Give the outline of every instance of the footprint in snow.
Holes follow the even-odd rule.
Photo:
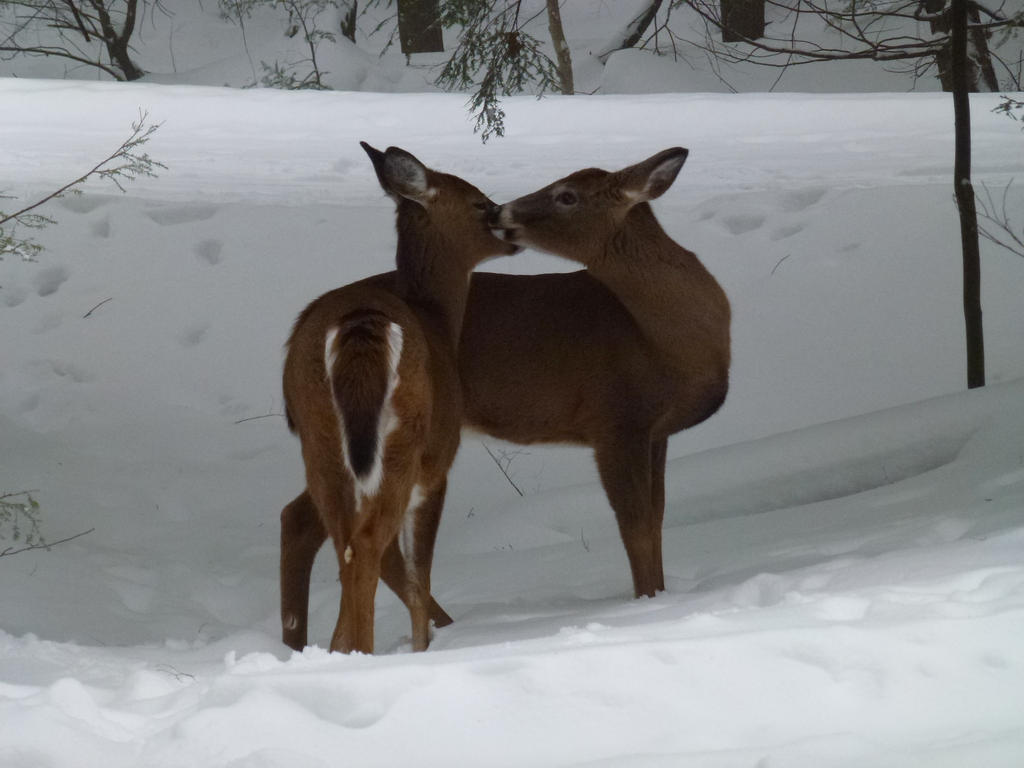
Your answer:
[[[211,265],[219,264],[222,260],[222,253],[223,245],[222,241],[213,239],[208,239],[196,243],[193,247],[193,251],[198,258]]]
[[[103,216],[102,218],[92,223],[90,227],[90,231],[93,236],[97,238],[105,239],[110,237],[111,229],[109,216]]]
[[[777,241],[789,238],[804,230],[804,224],[793,224],[779,227],[771,233],[770,238],[773,241]]]
[[[67,281],[70,275],[69,271],[63,266],[47,267],[41,270],[36,274],[33,282],[38,296],[45,297],[56,293],[62,284]]]
[[[31,330],[32,334],[42,334],[59,327],[63,321],[63,313],[59,312],[53,312],[45,315],[37,322]]]
[[[18,405],[18,411],[22,414],[26,414],[30,413],[39,407],[41,399],[39,392],[33,392],[23,399],[21,401]]]
[[[343,158],[338,160],[333,164],[332,169],[335,172],[341,174],[347,174],[355,168],[362,168],[362,163],[357,163],[350,159]]]
[[[764,224],[765,216],[754,214],[738,214],[723,218],[722,223],[725,228],[730,234],[737,235],[744,234],[756,230]]]
[[[187,348],[197,346],[205,339],[210,327],[210,323],[202,323],[188,327],[179,335],[178,340],[182,347]]]
[[[65,379],[77,384],[92,382],[95,378],[93,374],[81,367],[73,363],[56,360],[51,360],[41,365],[41,369],[45,375],[54,375],[62,379]]]
[[[19,286],[4,286],[0,294],[4,306],[13,308],[22,304],[27,297],[27,292]]]
[[[811,187],[801,190],[790,191],[783,196],[781,203],[782,210],[789,212],[798,212],[806,210],[821,200],[827,192],[826,187]]]
[[[211,218],[219,211],[218,206],[201,204],[193,205],[169,206],[150,209],[144,213],[149,219],[162,226],[172,226],[206,220]]]
[[[73,194],[60,198],[59,204],[66,209],[75,213],[84,214],[89,213],[104,205],[108,204],[110,199],[108,196],[83,194]]]

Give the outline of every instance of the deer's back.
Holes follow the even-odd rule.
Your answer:
[[[395,406],[400,418],[415,421],[418,426],[409,432],[425,440],[424,472],[445,472],[457,450],[462,420],[462,399],[454,350],[438,324],[419,308],[408,304],[393,292],[393,272],[330,291],[309,304],[298,317],[288,342],[283,377],[286,413],[305,443],[332,445],[339,439],[324,365],[324,345],[329,329],[338,325],[348,313],[379,312],[402,327],[403,341],[398,370],[399,382],[395,392]]]

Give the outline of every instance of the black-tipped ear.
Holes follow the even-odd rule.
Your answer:
[[[680,146],[664,150],[637,164],[617,172],[622,179],[621,188],[626,195],[637,202],[643,202],[658,198],[672,185],[688,156],[688,150]]]
[[[436,197],[436,189],[430,184],[430,170],[410,153],[398,147],[390,147],[386,150],[378,175],[385,190],[425,205]]]
[[[389,187],[383,172],[385,157],[385,153],[375,148],[364,141],[360,141],[360,144],[369,157],[372,163],[379,182],[385,192],[389,195],[396,194]]]

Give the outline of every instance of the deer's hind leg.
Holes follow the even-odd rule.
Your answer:
[[[412,625],[412,643],[414,652],[425,650],[430,643],[429,620],[435,616],[434,608],[441,612],[443,623],[436,623],[439,627],[451,623],[451,619],[436,603],[430,594],[433,553],[446,491],[446,479],[442,478],[436,487],[425,492],[419,487],[414,489],[398,539],[399,546],[406,570],[410,598],[408,604]]]
[[[426,605],[428,620],[432,620],[437,628],[450,625],[453,621],[449,615],[436,601],[430,593],[430,577],[434,545],[443,507],[446,490],[446,481],[421,500],[417,507],[409,509],[403,525],[403,530],[391,543],[385,553],[382,565],[382,579],[402,601],[413,616],[417,603]],[[414,649],[422,650],[416,647],[415,628],[416,622],[414,618]],[[415,491],[409,502],[415,502],[418,495]],[[408,525],[415,526],[406,531]],[[406,536],[403,542],[403,532]]]
[[[282,641],[294,650],[300,650],[307,644],[309,591],[311,570],[317,553],[328,535],[310,493],[306,490],[281,510],[281,539],[280,572]]]

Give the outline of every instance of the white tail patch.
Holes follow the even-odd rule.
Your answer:
[[[388,437],[399,426],[399,419],[393,408],[392,398],[400,380],[398,370],[403,348],[404,340],[402,327],[394,322],[389,322],[387,329],[388,357],[388,380],[379,416],[376,453],[370,470],[365,477],[360,478],[355,475],[348,453],[348,444],[343,417],[335,405],[335,411],[338,421],[342,456],[346,469],[355,482],[356,514],[360,511],[365,499],[376,495],[380,490],[383,472],[383,457]],[[324,360],[328,380],[337,358],[337,348],[335,342],[339,332],[339,327],[332,327],[326,332]]]
[[[337,349],[335,343],[339,331],[339,327],[332,327],[327,332],[325,339],[324,361],[325,365],[325,377],[329,380],[337,358]]]

